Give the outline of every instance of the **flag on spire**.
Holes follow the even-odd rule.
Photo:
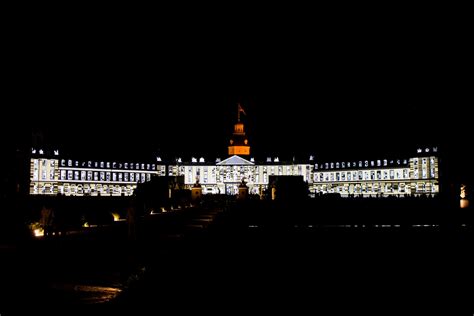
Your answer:
[[[246,114],[243,108],[242,108],[240,103],[238,103],[238,122],[240,122],[240,115],[241,111],[245,116]]]
[[[239,115],[241,111],[245,116],[246,114],[243,108],[242,108],[240,103],[238,103],[238,111]]]

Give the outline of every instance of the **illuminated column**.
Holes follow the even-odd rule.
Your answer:
[[[276,187],[274,183],[270,185],[271,189],[271,199],[274,200],[276,199]]]

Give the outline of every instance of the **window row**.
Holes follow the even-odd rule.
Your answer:
[[[373,180],[384,180],[405,179],[409,179],[409,169],[401,169],[395,170],[390,170],[355,171],[339,172],[319,172],[314,173],[314,182],[322,182],[345,181]]]
[[[58,186],[58,193],[75,196],[90,195],[90,196],[107,195],[121,195],[128,196],[132,195],[136,187],[135,185],[119,185],[85,184],[65,184]]]
[[[150,181],[151,177],[151,173],[145,173],[111,172],[85,171],[61,170],[60,175],[60,180],[69,180],[92,181],[105,181],[142,182]]]
[[[315,169],[332,169],[337,168],[335,169],[342,168],[353,168],[372,167],[379,166],[377,167],[392,165],[396,163],[397,165],[401,165],[401,164],[405,165],[408,163],[408,159],[400,160],[401,159],[394,160],[390,160],[384,159],[386,160],[367,161],[369,160],[364,161],[352,162],[344,162],[338,163],[340,162],[333,163],[335,162],[327,163],[315,164]]]
[[[148,170],[157,170],[164,166],[158,166],[154,164],[136,163],[128,163],[112,162],[84,161],[82,162],[62,159],[59,166],[66,167],[71,167],[94,168],[102,168],[115,169]]]

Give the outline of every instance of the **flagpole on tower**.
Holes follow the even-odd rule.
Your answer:
[[[244,112],[243,113],[245,116],[246,114],[243,108],[242,108],[240,103],[238,103],[238,122],[240,122],[240,112]]]

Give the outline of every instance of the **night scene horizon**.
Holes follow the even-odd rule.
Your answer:
[[[385,35],[376,41],[358,36],[318,38],[306,34],[273,36],[256,33],[250,38],[228,34],[226,44],[204,35],[155,39],[157,47],[148,46],[147,32],[137,34],[140,43],[124,49],[121,39],[91,35],[91,41],[67,35],[61,45],[49,39],[26,41],[38,52],[31,56],[25,48],[12,53],[13,68],[5,88],[10,96],[1,129],[4,141],[2,154],[0,244],[0,315],[23,314],[31,307],[39,312],[68,314],[74,311],[116,313],[130,308],[133,315],[168,311],[217,311],[222,314],[238,310],[249,314],[255,306],[269,312],[285,306],[297,314],[301,308],[317,313],[325,307],[333,312],[386,311],[416,307],[428,312],[449,295],[457,296],[452,308],[473,311],[469,291],[464,287],[472,282],[473,178],[471,87],[466,79],[468,54],[461,43],[442,46],[438,36],[394,38]]]

